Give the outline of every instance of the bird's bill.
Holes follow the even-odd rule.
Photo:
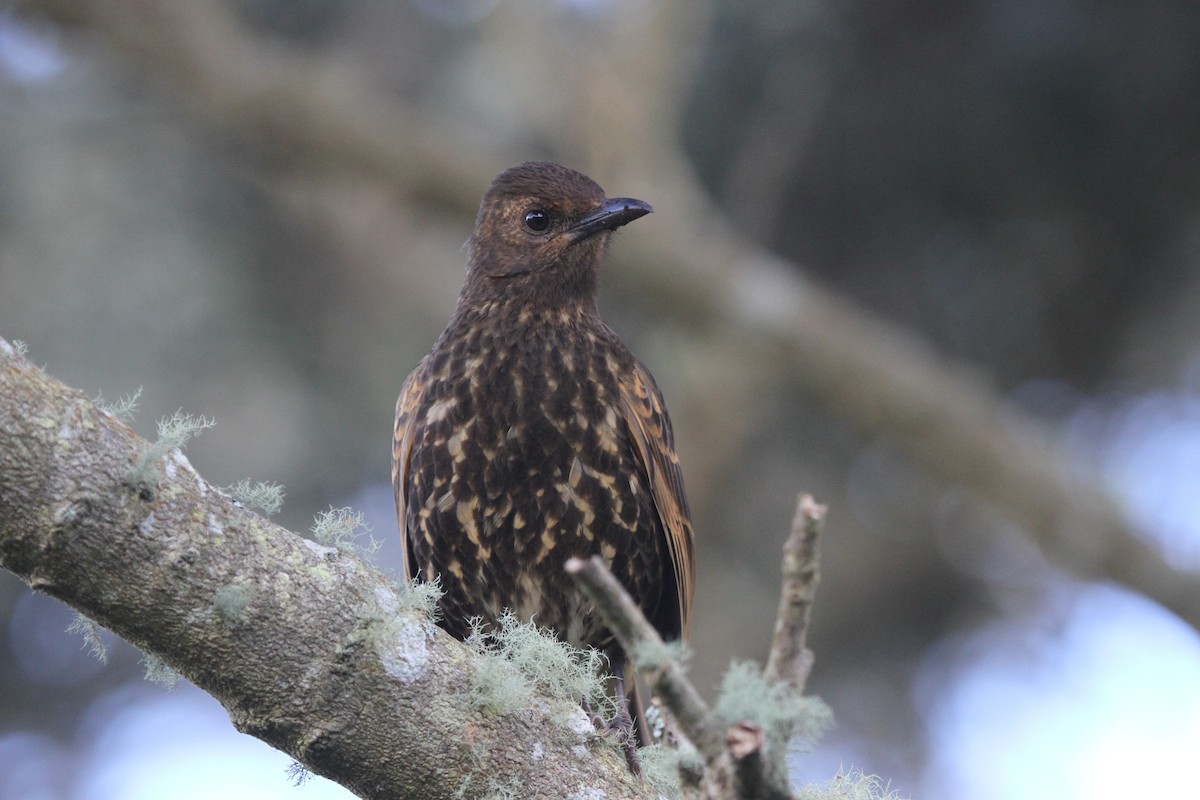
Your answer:
[[[644,201],[632,198],[610,198],[596,211],[579,220],[569,229],[569,233],[578,241],[604,231],[611,231],[652,212],[652,207]]]

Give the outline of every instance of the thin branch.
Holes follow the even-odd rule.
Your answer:
[[[650,686],[653,692],[671,712],[683,733],[711,763],[724,751],[719,734],[714,728],[709,707],[688,679],[677,660],[667,657],[668,649],[656,630],[607,568],[599,555],[586,559],[572,558],[566,562],[566,571],[574,577]],[[646,659],[646,654],[654,654],[657,658]]]
[[[723,723],[718,720],[684,674],[678,662],[666,655],[668,651],[655,629],[598,555],[588,559],[571,558],[566,562],[566,571],[573,576],[660,701],[671,713],[680,730],[698,750],[707,765],[699,785],[701,796],[707,798],[728,797],[785,800],[790,798],[781,751],[777,761],[764,752],[768,740],[760,723],[749,720],[736,721],[721,733]]]
[[[799,499],[790,534],[783,547],[782,576],[780,600],[771,648],[764,675],[769,683],[786,683],[798,694],[802,694],[813,663],[813,654],[806,646],[806,637],[812,607],[819,581],[819,539],[827,509],[824,505],[818,504],[811,495],[802,494]]]
[[[451,798],[467,779],[484,795],[490,782],[521,784],[530,796],[565,797],[564,786],[582,787],[579,795],[631,798],[652,797],[650,789],[632,778],[616,748],[601,743],[574,702],[556,711],[547,702],[513,713],[485,713],[468,702],[477,657],[418,612],[408,592],[339,550],[308,541],[239,506],[202,479],[178,449],[163,452],[140,480],[130,480],[151,445],[116,418],[35,367],[0,338],[0,554],[0,563],[34,588],[58,598],[170,666],[223,703],[235,725],[366,798]]]
[[[788,538],[783,547],[781,591],[772,643],[763,678],[770,685],[786,685],[798,698],[802,693],[813,663],[813,655],[806,645],[806,636],[819,579],[819,538],[827,509],[808,494],[801,494]],[[787,770],[763,754],[766,736],[761,726],[751,722],[739,722],[726,732],[726,747],[731,759],[735,783],[741,796],[785,800],[791,796],[781,772]]]

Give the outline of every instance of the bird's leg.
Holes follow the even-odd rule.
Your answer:
[[[634,721],[629,709],[629,703],[625,689],[625,660],[623,655],[612,659],[614,684],[617,710],[613,719],[607,723],[606,730],[615,732],[622,747],[631,772],[638,777],[642,777],[642,770],[637,753],[637,737]]]

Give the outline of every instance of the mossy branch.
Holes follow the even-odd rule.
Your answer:
[[[168,666],[221,701],[236,727],[290,754],[307,769],[340,783],[365,798],[418,798],[483,797],[499,785],[521,785],[528,796],[565,797],[580,789],[611,798],[650,798],[656,793],[630,776],[619,749],[587,727],[563,722],[564,713],[543,698],[518,710],[481,709],[471,701],[471,686],[483,656],[445,634],[420,610],[428,604],[347,553],[309,541],[258,516],[203,480],[179,449],[181,434],[198,430],[197,420],[180,415],[160,433],[173,447],[154,446],[78,392],[49,377],[0,338],[0,560],[0,565],[139,647],[158,675]]]
[[[683,735],[695,746],[706,765],[697,789],[700,797],[763,798],[767,800],[787,800],[793,797],[788,782],[785,758],[792,737],[810,741],[830,723],[829,711],[818,699],[801,696],[813,657],[805,645],[807,627],[818,580],[817,541],[826,509],[807,495],[802,495],[784,553],[783,582],[773,644],[765,671],[750,663],[734,663],[727,673],[717,707],[710,709],[686,676],[682,665],[599,557],[568,560],[566,568],[588,596],[662,704],[669,710]]]
[[[678,660],[668,657],[669,649],[656,630],[598,556],[586,560],[575,558],[567,560],[566,568],[595,605],[600,614],[648,682],[652,691],[672,713],[683,733],[707,759],[721,750],[720,731],[715,727],[710,708],[687,678]],[[645,653],[657,653],[663,657],[647,662]]]

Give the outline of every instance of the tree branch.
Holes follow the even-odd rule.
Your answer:
[[[659,700],[703,758],[706,766],[697,788],[702,798],[732,797],[765,800],[788,800],[793,797],[789,788],[785,760],[787,742],[775,742],[771,748],[761,720],[722,720],[702,699],[656,631],[598,555],[586,560],[574,557],[566,562],[566,571],[574,577]],[[813,659],[805,645],[806,631],[818,581],[817,541],[826,510],[806,494],[800,497],[792,529],[784,548],[783,582],[773,644],[763,679],[768,686],[784,686],[791,697],[799,700]]]
[[[481,796],[498,786],[518,783],[529,796],[561,797],[590,787],[610,798],[647,798],[653,793],[631,777],[617,749],[597,736],[582,711],[537,707],[510,714],[482,713],[468,701],[476,656],[413,609],[407,593],[355,559],[302,538],[242,508],[202,480],[179,450],[162,453],[137,469],[151,445],[85,398],[34,367],[0,338],[0,554],[0,563],[38,590],[57,597],[173,667],[224,705],[235,725],[366,798],[449,798],[470,780],[467,796]]]
[[[813,654],[806,646],[806,635],[819,578],[819,539],[827,509],[808,494],[802,494],[799,499],[790,534],[783,548],[782,581],[779,605],[770,653],[764,672],[765,679],[770,683],[785,683],[798,694],[802,694],[813,663]]]
[[[638,669],[648,682],[652,691],[673,714],[683,733],[711,763],[723,750],[719,731],[715,729],[709,707],[685,675],[678,661],[670,656],[668,648],[656,630],[598,556],[589,559],[571,558],[566,562],[566,571],[574,577]]]

